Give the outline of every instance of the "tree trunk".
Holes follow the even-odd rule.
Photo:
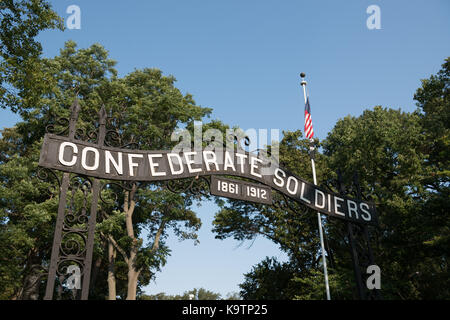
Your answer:
[[[140,273],[139,269],[137,272],[133,266],[129,266],[128,277],[128,283],[127,300],[136,300],[136,296],[138,279]]]
[[[41,276],[40,272],[35,272],[31,271],[29,275],[26,276],[25,280],[25,284],[23,289],[22,294],[21,300],[38,300],[39,296],[39,292],[40,280]]]
[[[136,300],[136,296],[138,279],[140,272],[141,271],[136,268],[136,261],[138,250],[137,244],[136,243],[136,239],[133,239],[133,243],[132,247],[130,251],[130,256],[128,262],[128,285],[127,300]]]
[[[115,265],[116,251],[111,241],[108,241],[108,274],[107,278],[108,288],[108,300],[116,300],[116,286],[115,269]]]
[[[128,281],[127,300],[136,300],[136,296],[138,279],[140,272],[140,270],[136,269],[136,260],[138,249],[137,244],[137,240],[134,234],[134,229],[132,219],[136,203],[134,199],[134,196],[137,189],[137,185],[133,184],[132,190],[125,193],[124,205],[127,235],[132,239],[132,244],[128,261]]]

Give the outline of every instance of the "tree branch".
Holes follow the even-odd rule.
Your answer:
[[[129,259],[126,253],[118,244],[111,235],[107,235],[107,236],[102,232],[100,232],[101,236],[103,237],[107,240],[111,242],[116,249],[123,257],[126,263],[128,264],[129,260]]]
[[[159,246],[159,244],[160,238],[164,230],[166,223],[166,221],[164,220],[162,220],[160,225],[155,236],[155,239],[152,247],[151,252],[154,253],[158,250]]]

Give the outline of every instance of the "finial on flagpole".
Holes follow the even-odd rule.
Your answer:
[[[300,73],[300,77],[302,78],[301,84],[302,86],[307,84],[307,83],[304,78],[305,78],[306,74],[305,76],[305,73],[301,72],[303,73]]]

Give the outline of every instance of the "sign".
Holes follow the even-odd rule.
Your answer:
[[[129,150],[103,146],[46,133],[40,157],[39,166],[90,176],[102,179],[137,181],[157,181],[179,179],[207,175],[218,175],[237,176],[250,179],[276,190],[301,203],[322,213],[352,221],[367,224],[376,224],[377,220],[374,203],[348,198],[325,190],[310,183],[274,164],[269,160],[248,152],[224,149],[220,150],[194,150],[175,152],[166,150],[160,151]],[[262,198],[251,197],[252,201]]]
[[[272,205],[272,195],[271,188],[260,184],[256,184],[244,181],[212,176],[211,179],[210,191],[212,195],[215,195],[230,198],[247,201],[260,203]]]

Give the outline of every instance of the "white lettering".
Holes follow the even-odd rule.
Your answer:
[[[251,157],[250,160],[250,174],[260,178],[262,178],[262,175],[256,172],[255,173],[255,169],[258,169],[257,164],[256,166],[255,162],[263,163],[263,161],[262,160],[255,157]]]
[[[278,168],[276,168],[274,174],[274,176],[273,183],[279,187],[283,187],[285,182],[283,178],[287,177],[286,176],[285,172],[282,170]],[[282,177],[278,174],[280,174],[284,177]]]
[[[169,164],[169,165],[172,175],[178,175],[183,173],[184,169],[182,163],[182,158],[178,155],[180,154],[172,153],[168,153],[167,156]],[[172,158],[172,157],[176,158],[179,166],[180,168],[179,170],[175,170],[173,165]]]
[[[82,159],[81,164],[84,169],[90,171],[97,170],[99,166],[99,153],[97,149],[91,147],[87,147],[83,149],[82,154]],[[87,165],[87,154],[89,151],[94,153],[94,164],[91,166]]]
[[[68,142],[63,142],[60,146],[59,151],[59,155],[58,159],[61,164],[65,166],[74,166],[77,160],[77,157],[74,155],[78,153],[78,149],[76,145],[74,143]],[[73,151],[73,156],[70,162],[69,160],[68,162],[64,160],[64,152],[66,147],[71,147]]]
[[[67,18],[67,28],[70,29],[81,29],[81,10],[79,6],[75,5],[70,5],[66,10],[67,15],[68,14],[72,14]]]
[[[298,187],[298,181],[295,177],[291,176],[287,179],[286,188],[287,190],[290,194],[295,195],[297,193]],[[289,188],[291,180],[292,181],[294,181],[294,188],[292,189]]]
[[[334,199],[334,201],[335,213],[340,215],[345,216],[345,213],[341,212],[338,210],[341,206],[342,205],[338,204],[338,201],[344,201],[344,199],[340,198],[335,196]]]
[[[122,175],[123,173],[123,165],[122,152],[118,152],[118,162],[113,158],[111,152],[107,150],[105,152],[105,170],[108,175],[111,172],[110,167],[110,163],[112,163],[116,171],[119,175]]]
[[[128,154],[129,170],[129,172],[130,176],[134,176],[134,168],[138,166],[138,163],[133,162],[133,159],[136,158],[143,158],[143,155],[141,154]]]
[[[366,283],[367,288],[370,290],[376,289],[379,290],[381,289],[381,270],[379,266],[375,265],[370,265],[369,267],[368,265],[366,272],[371,275],[367,278]]]
[[[201,172],[201,168],[192,168],[192,164],[196,163],[195,162],[195,160],[190,159],[190,156],[192,156],[196,157],[197,153],[196,151],[192,152],[187,152],[184,154],[187,166],[189,173],[192,173]]]
[[[368,212],[369,208],[368,204],[362,202],[361,204],[360,202],[360,208],[366,215],[367,216],[363,215],[362,214],[362,218],[367,221],[371,221],[372,218],[370,213],[369,210]]]
[[[219,165],[218,167],[216,155],[213,151],[203,151],[204,162],[205,162],[206,167],[207,171],[211,171],[210,164],[214,164],[217,171],[218,169],[219,171]],[[208,159],[207,155],[211,155],[211,159]]]
[[[326,201],[325,194],[321,191],[317,189],[315,189],[315,205],[316,207],[321,209],[325,208]],[[319,206],[318,197],[319,199],[319,194],[322,198],[322,202]]]
[[[166,174],[166,172],[156,172],[156,168],[160,166],[159,165],[158,163],[154,163],[153,158],[162,158],[162,154],[148,154],[148,156],[151,172],[152,176],[165,176]]]
[[[366,10],[367,15],[368,14],[373,14],[367,18],[366,23],[368,29],[370,30],[377,29],[381,29],[381,11],[379,6],[377,5],[370,5]]]
[[[227,170],[229,166],[230,167],[231,167],[233,171],[236,171],[236,169],[234,165],[233,160],[228,151],[225,152],[224,165],[224,170]]]
[[[236,155],[240,160],[238,161],[241,167],[241,173],[244,173],[244,167],[245,161],[244,161],[247,157],[247,155],[240,153],[236,153]]]
[[[356,213],[355,214],[355,218],[358,219],[359,217],[357,207],[357,203],[351,200],[347,200],[348,211],[349,217],[353,218],[352,212]]]
[[[302,182],[301,192],[300,196],[301,200],[302,200],[308,203],[310,203],[312,202],[308,199],[304,198],[305,184],[306,183]]]

